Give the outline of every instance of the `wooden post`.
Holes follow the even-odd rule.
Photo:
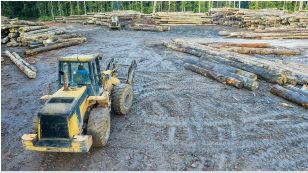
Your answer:
[[[184,68],[192,71],[203,75],[207,77],[209,77],[218,81],[224,84],[226,84],[234,86],[240,89],[241,88],[243,88],[243,82],[242,82],[238,80],[237,79],[222,75],[222,74],[208,70],[198,67],[198,66],[187,63],[185,63],[184,66]]]
[[[306,108],[308,108],[308,97],[302,95],[298,93],[287,89],[277,85],[270,87],[270,92],[274,94],[290,101],[300,105]]]
[[[17,65],[20,69],[21,70],[30,78],[36,78],[36,72],[34,72],[26,66],[20,61],[12,55],[9,51],[5,51],[5,54]]]

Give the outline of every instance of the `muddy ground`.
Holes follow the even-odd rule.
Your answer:
[[[308,113],[306,109],[269,93],[269,83],[259,80],[260,88],[255,92],[226,85],[184,69],[183,62],[185,58],[199,59],[197,57],[168,49],[161,44],[172,39],[181,38],[195,41],[199,40],[205,42],[260,42],[260,40],[227,39],[223,36],[216,35],[221,30],[241,30],[222,26],[208,27],[173,27],[169,32],[115,31],[108,31],[107,27],[73,24],[53,24],[67,27],[68,32],[81,34],[88,38],[88,42],[75,46],[38,54],[27,58],[38,70],[37,79],[30,79],[25,75],[6,56],[1,69],[1,170],[8,170],[156,170],[308,170]],[[136,72],[134,89],[140,93],[139,97],[134,100],[131,111],[125,116],[111,115],[111,129],[110,138],[106,147],[90,149],[89,153],[53,153],[29,151],[22,150],[21,135],[31,132],[32,117],[35,113],[45,102],[39,99],[42,95],[42,89],[40,85],[48,81],[51,87],[51,94],[57,90],[58,74],[57,58],[70,53],[97,53],[103,55],[102,68],[106,67],[108,61],[113,57],[117,62],[129,64],[134,58],[138,65]],[[269,60],[281,59],[293,62],[308,64],[308,40],[265,40],[275,46],[279,47],[283,46],[302,51],[302,55],[294,56],[268,56]],[[21,53],[23,49],[17,48],[8,48],[3,44],[1,53],[8,49]],[[119,68],[119,76],[125,76],[127,68]],[[295,108],[281,106],[280,102],[290,104]],[[270,122],[265,120],[274,120]]]

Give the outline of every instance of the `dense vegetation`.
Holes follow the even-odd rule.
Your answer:
[[[203,12],[207,12],[209,8],[235,7],[238,8],[240,3],[241,8],[259,9],[270,8],[275,8],[287,10],[291,13],[300,9],[308,9],[308,1],[157,1],[157,3],[154,1],[1,1],[1,15],[6,16],[11,18],[16,17],[20,19],[50,19],[56,16],[83,15],[82,14],[93,12],[106,12],[114,10],[134,10],[149,14],[153,12],[154,4],[156,4],[155,11],[172,12],[186,11]]]

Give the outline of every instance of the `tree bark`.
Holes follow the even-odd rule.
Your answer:
[[[4,37],[6,38],[1,39],[1,43],[7,43],[10,39],[10,37],[8,36]]]
[[[34,72],[26,66],[20,61],[12,55],[9,51],[5,51],[5,53],[22,71],[23,72],[30,78],[36,78],[36,72]]]
[[[286,86],[286,88],[290,90],[298,93],[304,96],[308,97],[308,91],[304,90],[301,89],[290,85]]]
[[[34,55],[38,53],[48,51],[50,50],[62,48],[76,45],[82,42],[79,42],[81,41],[75,40],[74,41],[62,43],[50,46],[37,48],[32,50],[27,50],[23,53],[26,55]]]
[[[20,61],[30,69],[35,72],[37,72],[37,69],[31,65],[27,62],[22,59],[16,52],[11,53],[15,56],[14,57]]]
[[[30,26],[28,27],[20,27],[19,30],[20,33],[25,32],[33,31],[36,30],[50,28],[47,26]]]
[[[185,63],[184,66],[184,68],[192,71],[203,75],[207,77],[209,77],[218,81],[224,84],[226,84],[231,85],[240,89],[243,88],[243,82],[240,81],[234,78],[222,75],[222,74],[208,70],[198,67],[198,66],[187,63]]]
[[[154,1],[153,12],[151,13],[155,14],[156,7],[157,1]]]
[[[259,77],[264,79],[272,83],[276,83],[280,85],[283,85],[285,82],[286,84],[286,76],[283,74],[274,72],[266,69],[253,66],[246,64],[241,62],[241,63],[231,60],[223,59],[218,57],[225,57],[224,54],[218,52],[207,50],[202,50],[206,53],[211,54],[204,57],[205,58],[210,58],[220,63],[224,64],[241,69],[254,73]],[[177,50],[184,52],[191,53],[189,54],[194,54],[198,56],[201,56],[205,53],[185,48],[183,48],[179,49],[179,48],[170,44],[169,43],[168,48],[173,48],[171,49],[177,48]],[[213,56],[210,55],[215,55],[215,57]]]
[[[227,47],[225,48],[221,48],[221,50],[225,50],[238,53],[245,54],[253,54],[270,55],[268,54],[277,55],[297,55],[301,54],[301,52],[296,50],[278,49],[274,49],[256,48],[247,48],[231,47]]]
[[[85,13],[84,13],[86,16],[86,4],[84,0],[84,9]]]
[[[224,69],[224,67],[220,67],[220,66],[213,63],[206,62],[206,64],[197,62],[190,59],[185,59],[185,62],[183,63],[187,63],[195,65],[201,68],[203,68],[207,70],[211,70],[215,72],[217,72],[223,75],[234,78],[242,82],[243,82],[243,84],[244,88],[248,89],[252,91],[254,91],[258,88],[259,84],[259,83],[254,80],[240,75],[236,73],[231,72],[228,70]]]
[[[249,56],[231,52],[225,51],[221,51],[221,53],[215,52],[216,51],[211,51],[211,47],[203,46],[199,44],[192,42],[186,42],[176,39],[175,42],[190,45],[194,46],[193,47],[185,46],[187,45],[182,45],[182,46],[198,50],[209,54],[214,55],[220,56],[231,60],[233,61],[236,59],[242,62],[248,63],[250,65],[253,63],[254,66],[261,68],[265,68],[271,71],[282,73],[287,75],[287,77],[294,77],[298,78],[299,84],[306,83],[306,79],[308,78],[308,75],[305,74],[287,67],[288,66],[278,66],[276,63],[269,61],[253,57],[254,56]],[[233,56],[241,57],[241,60],[240,60]],[[292,78],[288,79],[292,81]]]
[[[296,92],[289,90],[277,85],[274,86],[270,88],[270,90],[271,93],[281,97],[285,99],[300,105],[306,108],[308,108],[308,97],[302,95]]]

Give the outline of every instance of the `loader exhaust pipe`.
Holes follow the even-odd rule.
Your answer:
[[[63,75],[63,82],[64,90],[67,90],[65,91],[69,90],[68,86],[68,82],[67,73],[62,71],[59,71],[60,75]]]

